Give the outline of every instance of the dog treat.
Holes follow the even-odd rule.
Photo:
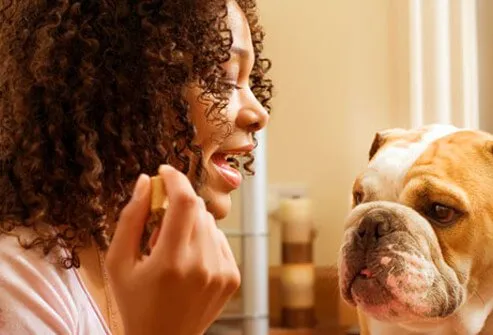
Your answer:
[[[163,180],[160,176],[152,176],[151,179],[151,209],[150,218],[148,223],[153,230],[157,225],[159,225],[163,217],[168,206],[168,200]]]
[[[148,243],[152,234],[155,229],[159,227],[165,214],[166,210],[168,206],[168,199],[165,188],[163,180],[160,176],[152,176],[151,179],[151,190],[150,211],[148,219],[146,223],[141,242],[141,248],[144,254],[148,254],[150,252]]]
[[[152,176],[151,179],[151,211],[159,210],[162,209],[166,209],[168,205],[168,201],[166,192],[163,180],[160,176]]]

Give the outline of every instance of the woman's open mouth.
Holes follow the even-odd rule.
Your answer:
[[[224,178],[224,180],[232,186],[232,187],[237,188],[241,185],[242,179],[242,175],[240,171],[239,172],[240,164],[238,158],[242,154],[238,155],[225,153],[215,153],[211,158],[211,159],[220,175]]]

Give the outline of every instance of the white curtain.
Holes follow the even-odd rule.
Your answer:
[[[477,9],[477,0],[393,0],[390,16],[391,29],[395,29],[391,40],[394,56],[394,82],[397,86],[394,90],[394,106],[398,114],[397,123],[413,127],[431,123],[451,123],[461,127],[480,128],[478,65]]]

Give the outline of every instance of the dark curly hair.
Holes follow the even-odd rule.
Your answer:
[[[227,13],[226,0],[5,0],[0,11],[0,234],[10,234],[18,226],[30,227],[36,234],[32,241],[18,241],[24,248],[41,247],[46,255],[56,246],[69,250],[69,256],[60,261],[67,268],[79,266],[78,248],[85,246],[92,237],[103,250],[109,245],[108,223],[115,220],[130,197],[135,180],[140,173],[155,174],[160,163],[170,164],[187,174],[192,161],[200,162],[194,172],[198,183],[202,180],[201,149],[191,144],[196,132],[188,114],[188,105],[182,94],[183,87],[190,82],[198,82],[204,90],[203,97],[211,100],[211,107],[207,114],[211,122],[224,122],[223,111],[228,102],[229,89],[221,64],[229,59],[232,36],[225,20]],[[270,67],[270,61],[261,57],[264,34],[257,18],[255,0],[237,0],[250,23],[256,61],[249,81],[253,92],[268,111],[273,85],[265,76]],[[48,235],[41,227],[47,225],[58,228]],[[243,164],[250,170],[252,159]]]

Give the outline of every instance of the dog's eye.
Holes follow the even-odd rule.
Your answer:
[[[428,217],[437,223],[441,225],[449,225],[453,223],[457,220],[460,215],[458,211],[453,208],[443,205],[439,203],[434,203],[429,209],[427,213]]]
[[[363,192],[357,191],[353,193],[354,205],[355,206],[360,204],[363,200],[364,195]]]

